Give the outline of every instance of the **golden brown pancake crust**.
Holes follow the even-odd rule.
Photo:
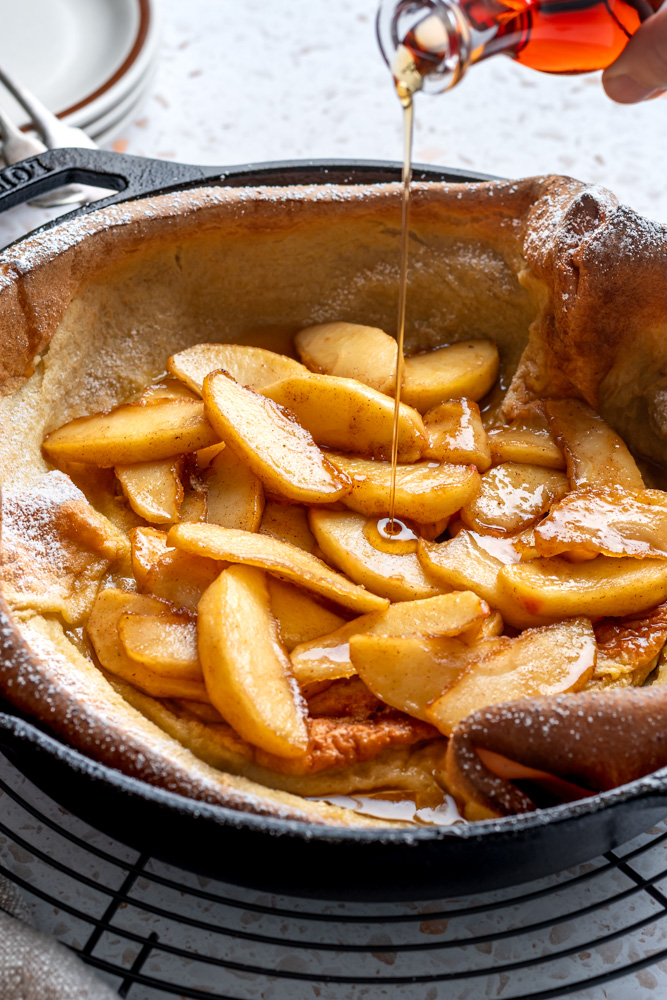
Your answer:
[[[530,797],[509,781],[500,777],[483,764],[477,752],[478,746],[529,768],[548,773],[591,792],[604,791],[637,779],[667,765],[667,688],[660,686],[588,692],[510,702],[473,713],[458,726],[448,744],[446,760],[447,779],[454,794],[464,801],[472,801],[498,815],[530,811],[536,807]]]
[[[162,370],[168,354],[203,340],[253,341],[285,352],[298,328],[339,318],[391,330],[395,326],[399,196],[397,184],[350,188],[236,189],[211,188],[173,194],[104,209],[27,240],[0,255],[0,450],[0,482],[5,486],[31,486],[48,470],[39,450],[45,433],[71,418],[122,402]],[[667,329],[667,231],[617,204],[607,192],[566,178],[549,177],[478,185],[415,185],[409,350],[488,335],[498,342],[505,376],[514,376],[503,409],[515,416],[541,396],[579,396],[595,406],[636,452],[667,462],[667,378],[662,372]],[[48,614],[27,618],[2,600],[2,694],[89,755],[154,784],[194,797],[243,809],[330,824],[372,823],[354,814],[259,785],[255,780],[213,769],[128,702],[74,646]],[[530,799],[480,766],[475,743],[558,775],[591,788],[609,788],[665,764],[666,692],[659,688],[598,691],[499,706],[464,720],[450,744],[447,770],[462,792],[502,813],[532,808]]]

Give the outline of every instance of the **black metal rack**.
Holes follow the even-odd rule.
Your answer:
[[[626,978],[610,991],[610,983],[639,973],[667,989],[667,974],[657,964],[667,959],[667,860],[667,824],[621,849],[571,871],[526,885],[474,897],[426,903],[354,904],[269,896],[196,876],[114,842],[64,811],[2,759],[0,763],[0,871],[23,891],[43,929],[54,933],[131,1000],[183,997],[189,1000],[304,1000],[316,996],[324,1000],[414,1000],[451,1000],[498,996],[506,1000],[535,1000],[571,996],[618,998],[631,996],[629,988],[641,989],[641,981]]]

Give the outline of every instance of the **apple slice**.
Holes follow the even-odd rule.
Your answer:
[[[405,403],[424,413],[446,400],[466,397],[473,400],[479,400],[491,389],[497,377],[499,365],[498,349],[493,342],[486,340],[474,340],[450,345],[405,358],[404,375],[401,396]]]
[[[493,464],[508,463],[524,464],[562,470],[566,467],[565,458],[543,418],[536,417],[531,421],[514,421],[505,427],[495,428],[488,431],[488,438]]]
[[[361,633],[351,636],[349,640],[350,659],[356,671],[369,689],[385,703],[424,721],[431,722],[426,706],[454,684],[474,657],[479,657],[486,648],[486,643],[473,647],[455,638],[410,635],[390,636]]]
[[[288,653],[296,646],[332,632],[345,624],[346,619],[325,607],[298,587],[269,576],[267,582],[272,612],[277,621],[281,640]]]
[[[291,504],[282,504],[270,501],[265,506],[259,529],[260,533],[295,545],[307,552],[314,553],[317,547],[315,539],[309,527],[307,510],[304,506]]]
[[[317,444],[341,451],[350,451],[380,459],[390,459],[391,455],[394,408],[394,404],[391,398],[353,379],[307,373],[289,377],[264,389],[263,394],[293,412],[299,421],[312,435]],[[398,461],[413,462],[420,458],[426,446],[426,436],[422,419],[414,409],[401,403],[399,410],[398,441]]]
[[[598,556],[592,560],[576,564],[563,558],[539,559],[503,567],[497,576],[500,599],[498,606],[506,619],[512,623],[503,608],[503,601],[508,600],[531,615],[545,616],[552,619],[561,619],[583,614],[593,617],[621,616],[643,612],[667,599],[667,561],[660,559],[617,558]]]
[[[302,373],[306,371],[305,367],[296,360],[262,348],[235,344],[203,343],[188,348],[170,357],[167,362],[167,368],[193,391],[201,396],[205,377],[212,372],[222,369],[229,373],[238,383],[257,391],[272,383],[289,375]]]
[[[289,658],[279,640],[277,625],[272,615],[265,575],[261,570],[248,566],[235,566],[223,571],[201,598],[198,609],[199,655],[211,703],[242,737],[265,751],[281,757],[299,757],[307,751],[309,741],[304,703],[292,676]]]
[[[491,465],[491,453],[487,436],[477,403],[471,399],[464,398],[444,401],[426,412],[424,416],[424,424],[428,439],[428,447],[423,457],[444,462],[475,465],[479,472],[485,472]]]
[[[209,523],[218,524],[224,527],[257,532],[261,521],[264,504],[264,495],[261,481],[229,447],[216,456],[210,464],[209,472],[205,478],[207,490],[207,508],[206,519]]]
[[[295,584],[359,613],[384,609],[388,602],[356,585],[332,569],[319,559],[295,546],[261,534],[223,528],[217,525],[181,524],[172,529],[167,537],[168,543],[192,555],[262,568],[279,578]]]
[[[368,614],[350,621],[331,633],[301,644],[292,651],[292,664],[295,676],[301,685],[315,681],[322,681],[352,676],[355,671],[350,658],[349,643],[350,637],[357,634],[443,636],[467,635],[489,617],[489,607],[470,591],[442,595],[422,600],[400,602],[392,605],[385,611]]]
[[[595,625],[595,630],[598,652],[596,665],[589,689],[612,687],[642,686],[658,661],[664,659],[661,653],[667,640],[667,605],[663,604],[641,615],[603,620]]]
[[[198,680],[185,677],[163,675],[128,656],[119,636],[119,622],[124,615],[151,615],[158,621],[175,610],[172,606],[156,598],[107,587],[99,593],[86,624],[86,631],[99,661],[104,669],[125,680],[146,693],[156,698],[183,698],[195,701],[209,701],[201,676]]]
[[[184,496],[181,504],[179,521],[184,522],[202,522],[207,520],[208,500],[208,492],[206,487],[199,478],[194,475],[189,475],[184,485]]]
[[[224,442],[218,442],[217,444],[198,450],[195,454],[195,459],[197,470],[202,471],[208,468],[213,460],[226,446]]]
[[[405,601],[431,597],[444,591],[423,571],[416,554],[417,542],[385,541],[383,548],[379,547],[383,542],[373,521],[353,512],[342,512],[311,508],[309,515],[309,522],[314,535],[326,559],[357,583],[365,587],[370,591],[392,601]]]
[[[474,625],[462,636],[465,640],[474,642],[502,635],[504,628],[504,623],[501,614],[497,611],[491,611],[488,617],[482,620],[479,626]]]
[[[394,339],[378,328],[345,322],[331,322],[303,329],[294,339],[295,347],[305,365],[313,372],[354,379],[380,392],[392,394],[396,368],[397,344]]]
[[[475,497],[480,487],[480,477],[475,467],[431,462],[419,462],[412,464],[398,465],[396,473],[395,513],[398,518],[407,518],[420,523],[431,523],[450,516]],[[343,499],[344,505],[369,517],[385,517],[389,514],[391,475],[391,463],[372,460],[333,452],[327,455],[333,465],[348,476],[352,484],[352,490]]]
[[[642,477],[633,458],[622,439],[585,402],[575,399],[547,400],[544,404],[551,431],[565,454],[568,474],[572,488],[592,487],[609,488],[619,487],[631,490],[642,490],[644,486]]]
[[[511,625],[517,628],[544,625],[551,617],[540,616],[536,609],[518,603],[513,596],[500,586],[499,576],[505,565],[517,562],[521,557],[514,544],[514,539],[484,536],[463,528],[453,539],[438,544],[421,539],[418,544],[418,558],[430,576],[444,587],[471,590],[491,606],[501,612],[503,618]]]
[[[164,399],[184,399],[197,400],[200,394],[194,392],[178,379],[174,377],[166,376],[158,382],[147,386],[142,392],[139,397],[139,402],[146,404],[155,402]]]
[[[121,485],[124,494],[133,510],[147,521],[154,523],[173,523],[179,519],[180,508],[184,494],[181,478],[183,467],[183,458],[178,459],[165,459],[161,461],[116,466],[115,473]]]
[[[197,650],[197,631],[196,622],[192,616],[181,612],[170,612],[158,615],[142,614],[130,611],[122,613],[118,621],[118,633],[123,651],[131,660],[162,676],[184,678],[204,682]]]
[[[132,569],[140,591],[150,593],[177,606],[194,612],[202,593],[218,576],[225,564],[209,559],[191,555],[167,544],[167,535],[160,530],[140,527],[133,530],[130,535],[132,551]]]
[[[416,525],[416,529],[420,537],[432,541],[436,539],[445,532],[450,522],[450,518],[446,517],[434,522],[420,523]]]
[[[145,405],[138,403],[122,405],[107,413],[100,413],[75,419],[47,435],[42,446],[46,455],[54,464],[62,462],[78,462],[105,467],[155,461],[189,453],[216,443],[220,438],[204,415],[204,404],[198,400],[166,398]]]
[[[630,491],[620,489],[590,489],[575,491],[564,498],[534,530],[534,545],[539,555],[546,556],[574,553],[579,557],[602,554],[610,556],[632,556],[636,558],[656,557],[667,558],[667,494],[659,490]]]
[[[200,721],[210,724],[217,725],[224,723],[224,720],[220,714],[210,703],[198,702],[194,702],[184,699],[179,699],[180,707]]]
[[[472,660],[456,682],[449,689],[426,708],[426,717],[438,727],[443,734],[450,736],[458,724],[471,713],[489,706],[517,699],[543,696],[581,690],[592,675],[596,659],[596,641],[590,621],[582,616],[567,621],[525,631],[516,638],[499,638],[489,641],[488,648]],[[517,712],[517,725],[521,725],[521,716]]]
[[[460,517],[466,525],[477,532],[502,536],[516,533],[531,526],[556,502],[566,495],[569,489],[569,481],[564,473],[539,466],[505,463],[490,470],[481,477],[481,487],[477,494],[461,508]]]
[[[308,431],[299,425],[293,415],[268,398],[240,385],[224,372],[215,372],[204,379],[203,396],[207,414],[218,433],[269,490],[302,503],[322,503],[338,500],[349,491],[351,485],[347,477],[337,471],[316,445]]]

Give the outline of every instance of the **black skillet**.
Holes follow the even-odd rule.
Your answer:
[[[152,786],[97,763],[59,741],[0,702],[0,748],[29,779],[74,814],[122,842],[191,871],[272,892],[361,901],[433,898],[479,892],[536,878],[591,859],[634,837],[667,815],[667,769],[604,794],[520,816],[468,825],[372,830],[331,829],[305,823],[266,818],[199,803]],[[351,161],[272,163],[222,168],[191,166],[88,150],[54,150],[0,171],[0,212],[67,183],[97,184],[118,192],[46,225],[37,233],[105,205],[206,185],[252,186],[333,183],[368,183],[398,180],[401,168],[388,162]],[[414,179],[460,182],[490,180],[488,175],[417,166]]]

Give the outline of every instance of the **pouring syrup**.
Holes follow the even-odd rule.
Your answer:
[[[381,0],[377,21],[377,33],[381,51],[392,72],[396,91],[403,108],[404,148],[402,175],[402,206],[394,418],[392,439],[389,517],[378,524],[378,531],[387,539],[400,537],[405,527],[395,516],[395,503],[399,413],[404,360],[403,352],[406,308],[411,171],[415,92],[422,90],[435,95],[456,85],[471,65],[496,54],[505,54],[529,67],[548,73],[576,73],[605,68],[614,61],[643,21],[659,8],[661,0]]]
[[[402,540],[413,535],[412,530],[395,517],[395,503],[400,402],[403,377],[409,240],[409,224],[412,166],[412,152],[414,128],[414,93],[419,87],[419,79],[410,71],[409,62],[399,76],[394,76],[396,91],[403,109],[403,149],[401,227],[398,308],[397,329],[397,350],[394,386],[394,410],[391,457],[391,472],[389,506],[389,516],[378,521],[377,527],[380,535],[389,540]]]

